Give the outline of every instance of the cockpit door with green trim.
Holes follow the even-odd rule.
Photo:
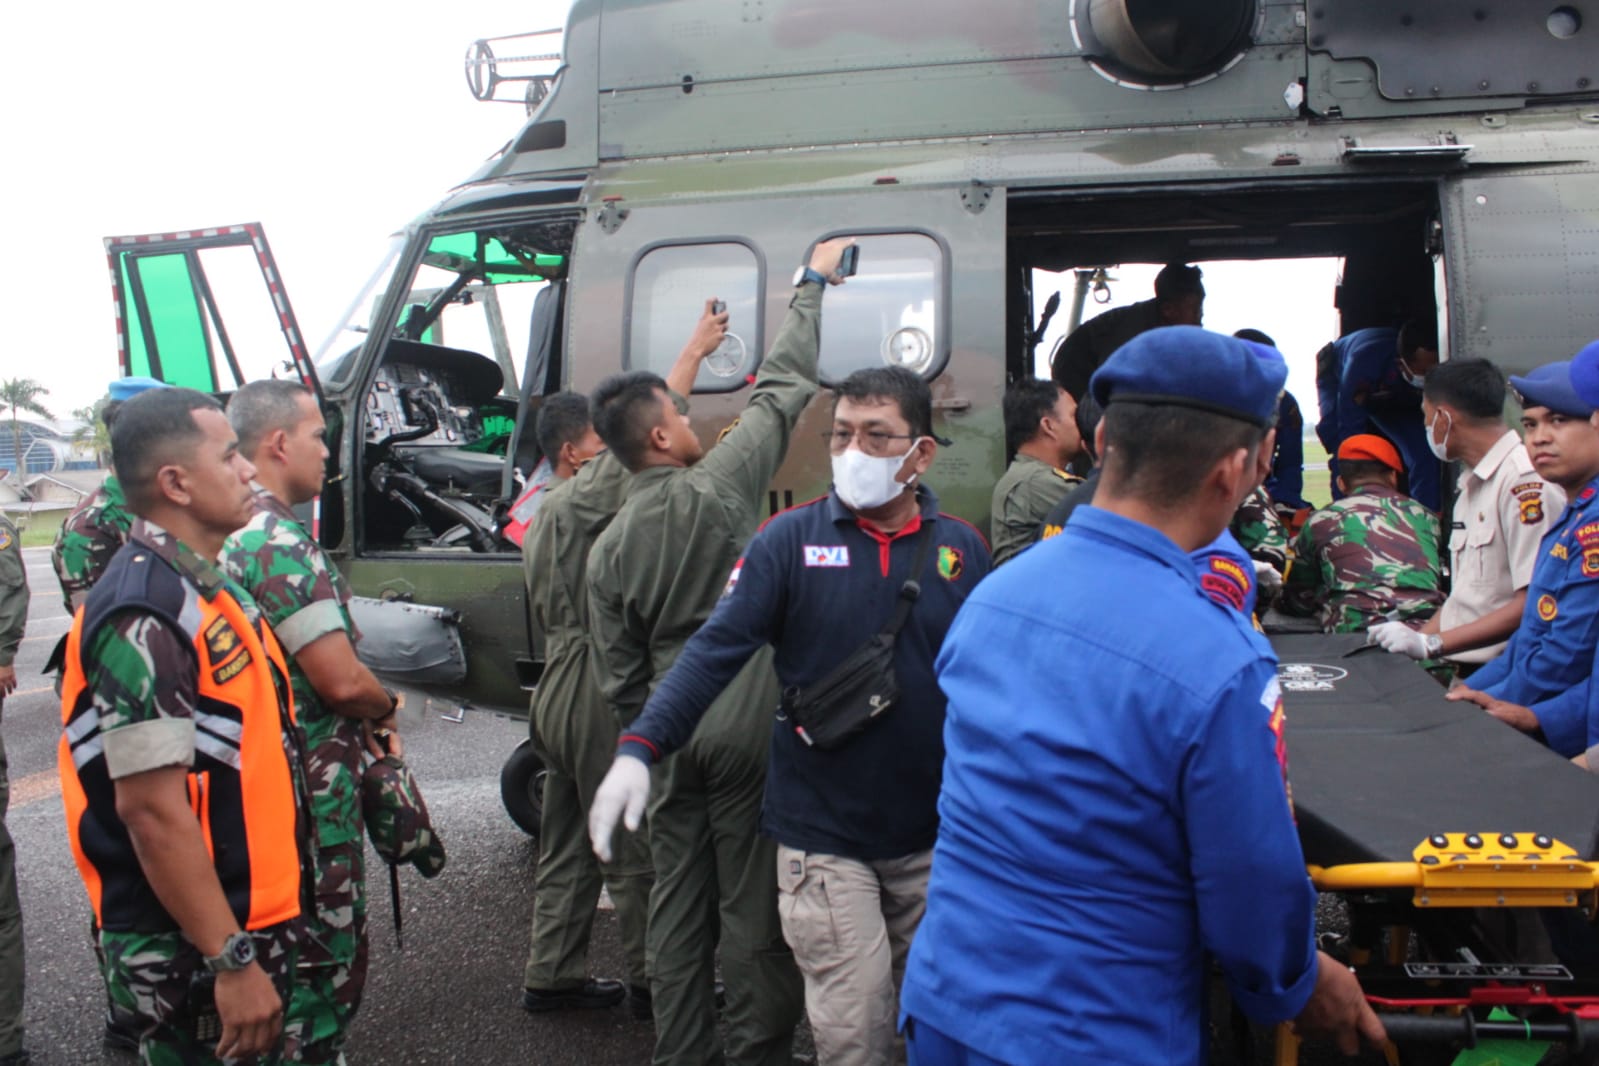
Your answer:
[[[293,374],[322,398],[316,375],[261,224],[249,224],[165,234],[105,238],[117,314],[119,370],[123,376],[149,376],[170,384],[211,393],[229,393],[248,381]]]

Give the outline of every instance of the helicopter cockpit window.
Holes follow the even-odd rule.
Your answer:
[[[903,367],[931,380],[947,362],[947,250],[937,239],[923,233],[887,233],[856,236],[860,249],[857,273],[845,284],[829,291],[822,323],[819,371],[822,384],[836,384],[856,370],[884,365]]]
[[[324,386],[334,386],[347,379],[358,364],[357,355],[375,321],[404,245],[403,235],[396,234],[391,237],[383,258],[343,315],[335,332],[322,343],[314,358],[317,373]]]
[[[517,369],[525,364],[537,297],[565,272],[567,248],[545,226],[490,231],[474,230],[433,235],[406,287],[363,406],[363,463],[366,486],[366,544],[380,550],[444,549],[495,552],[516,550],[501,534],[507,499],[506,456],[515,435],[522,392]],[[536,394],[543,383],[525,383]]]
[[[762,262],[749,245],[730,241],[681,245],[658,245],[642,251],[630,275],[629,315],[624,342],[624,366],[630,370],[649,370],[665,376],[704,309],[704,301],[713,297],[725,302],[729,316],[728,331],[720,348],[703,362],[693,387],[696,393],[735,391],[745,385],[758,366],[761,353]]]

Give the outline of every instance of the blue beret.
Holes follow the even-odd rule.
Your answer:
[[[1093,374],[1089,386],[1091,396],[1105,408],[1118,401],[1184,406],[1232,417],[1264,427],[1272,424],[1288,374],[1287,364],[1279,352],[1273,348],[1191,326],[1168,326],[1144,332],[1123,345]]]
[[[154,389],[162,389],[171,387],[165,383],[147,376],[131,376],[114,380],[108,387],[111,400],[126,401],[143,392]]]
[[[1586,402],[1573,387],[1572,361],[1560,361],[1538,367],[1523,376],[1510,376],[1509,381],[1523,407],[1545,407],[1557,413],[1575,417],[1587,417],[1594,413],[1594,406]]]
[[[1578,352],[1572,359],[1569,372],[1572,387],[1580,399],[1592,407],[1599,408],[1599,340],[1591,342]]]

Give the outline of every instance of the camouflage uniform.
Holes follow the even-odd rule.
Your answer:
[[[593,648],[587,631],[588,603],[585,574],[589,549],[619,511],[631,476],[615,457],[605,452],[571,478],[549,489],[523,543],[524,574],[530,612],[544,638],[546,666],[532,704],[533,738],[546,769],[530,950],[522,982],[526,989],[553,990],[580,986],[586,978],[588,947],[602,878],[615,905],[630,986],[647,990],[646,930],[653,871],[646,831],[616,833],[614,861],[600,867],[586,834],[589,808],[615,754],[619,727],[595,681]]]
[[[16,881],[14,844],[5,821],[9,798],[8,765],[3,740],[0,740],[0,1060],[19,1052],[23,1043],[24,955],[23,927]],[[10,522],[0,514],[0,667],[12,665],[25,628],[29,594],[19,536]],[[4,705],[4,695],[0,693],[0,712]]]
[[[1445,599],[1440,587],[1439,524],[1437,517],[1423,505],[1383,485],[1367,485],[1311,515],[1296,540],[1294,561],[1285,583],[1282,608],[1289,613],[1317,617],[1326,632],[1359,632],[1383,620],[1420,621],[1430,616]]]
[[[1025,454],[1018,454],[995,486],[992,497],[993,564],[997,566],[1011,558],[1033,542],[1045,517],[1082,479]]]
[[[112,475],[65,520],[52,548],[51,559],[62,589],[66,609],[71,615],[104,571],[113,556],[127,539],[132,520],[116,477]]]
[[[1269,564],[1281,574],[1288,570],[1289,540],[1287,530],[1264,489],[1257,487],[1251,495],[1245,499],[1236,512],[1229,526],[1234,536],[1253,560]]]
[[[117,477],[113,473],[67,517],[58,534],[51,551],[51,561],[58,578],[67,612],[74,614],[127,538],[132,521]],[[108,1033],[117,1029],[128,1039],[135,1031],[135,1019],[123,1014],[110,993],[110,979],[106,959],[100,945],[98,928],[91,919],[90,936],[95,948],[97,963],[107,987]]]
[[[343,578],[287,505],[257,485],[254,516],[248,524],[228,537],[219,561],[230,578],[250,591],[288,655],[297,716],[306,737],[306,772],[310,787],[316,857],[315,910],[306,923],[307,935],[299,951],[299,975],[285,1015],[285,1059],[294,1063],[339,1063],[348,1027],[358,1009],[367,973],[366,899],[360,789],[364,745],[361,721],[329,711],[294,660],[299,651],[326,634],[344,631],[354,644],[361,637],[348,613],[349,590]]]
[[[141,1029],[140,1060],[150,1066],[198,1066],[218,1062],[210,1046],[195,1037],[194,1018],[201,1013],[207,974],[198,952],[180,931],[130,932],[100,930],[108,988],[114,1006],[137,1017]],[[125,610],[113,616],[96,633],[81,658],[104,743],[121,727],[193,717],[199,670],[191,645],[172,629],[142,612]],[[226,587],[254,623],[260,611],[248,593],[232,584],[217,568],[155,524],[137,519],[129,534],[169,563],[208,599]],[[260,964],[288,1004],[299,932],[297,920],[253,933]],[[284,730],[283,741],[291,769],[297,771],[301,761],[298,738]],[[276,1053],[257,1059],[262,1065],[282,1061]],[[297,781],[296,793],[304,795],[304,781]]]

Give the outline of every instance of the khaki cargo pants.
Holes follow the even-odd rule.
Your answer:
[[[903,1042],[897,1038],[898,995],[911,942],[924,913],[932,849],[889,860],[864,861],[817,853],[809,853],[778,845],[779,918],[803,977],[806,1007],[814,1037],[819,1066],[884,1066],[905,1061]]]

